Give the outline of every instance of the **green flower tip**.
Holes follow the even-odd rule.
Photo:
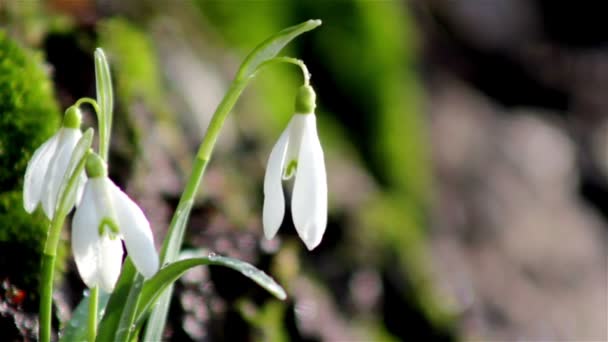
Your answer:
[[[322,20],[320,19],[312,19],[308,20],[309,23],[313,25],[314,25],[314,27],[320,26],[322,24]]]
[[[102,158],[98,154],[94,153],[90,153],[87,158],[85,167],[86,169],[87,176],[90,178],[107,177],[107,172],[106,165]]]
[[[105,60],[105,54],[102,48],[98,47],[95,50],[94,54],[96,58],[99,58]]]
[[[295,107],[295,112],[298,113],[305,114],[314,113],[316,105],[316,95],[313,89],[310,85],[304,85],[300,87],[296,96]]]
[[[69,128],[73,128],[80,129],[82,115],[78,107],[76,106],[70,106],[66,111],[64,116],[63,123],[63,127]]]

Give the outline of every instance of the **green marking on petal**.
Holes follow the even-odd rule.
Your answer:
[[[283,178],[286,179],[290,179],[294,175],[296,170],[297,170],[298,161],[296,160],[290,160],[285,170]]]
[[[108,217],[104,217],[100,222],[98,229],[99,235],[100,236],[101,236],[105,233],[105,229],[106,227],[109,229],[108,234],[111,239],[113,239],[117,238],[119,233],[119,229],[117,225],[114,220]]]

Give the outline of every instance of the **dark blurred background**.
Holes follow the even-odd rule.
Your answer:
[[[55,0],[49,1],[1,0],[0,29],[18,45],[39,56],[51,80],[54,96],[62,110],[82,96],[95,97],[93,51],[98,45],[105,50],[111,63],[116,103],[110,167],[111,178],[139,202],[153,224],[159,246],[186,179],[193,156],[213,112],[246,54],[266,37],[283,28],[313,18],[322,19],[324,25],[292,42],[283,53],[306,61],[319,99],[317,117],[328,170],[330,213],[326,235],[318,249],[307,253],[287,215],[277,238],[267,242],[261,235],[262,180],[269,151],[292,114],[295,91],[302,81],[298,68],[278,66],[261,73],[245,92],[225,126],[192,215],[185,247],[243,258],[268,272],[286,287],[290,299],[280,303],[232,271],[212,268],[194,269],[177,283],[165,336],[169,341],[445,341],[468,340],[501,341],[608,341],[608,116],[608,35],[603,1],[505,0],[317,1],[181,1]],[[1,263],[0,325],[15,341],[34,337],[37,304],[36,281],[21,279],[22,264]],[[57,327],[67,320],[82,296],[83,286],[68,254],[57,296]],[[0,207],[0,225],[11,228],[5,212],[22,208]],[[87,112],[84,125],[95,126],[95,117]],[[25,300],[15,300],[15,290],[26,292]],[[0,241],[8,246],[16,242],[2,235]],[[12,257],[0,249],[0,259]]]

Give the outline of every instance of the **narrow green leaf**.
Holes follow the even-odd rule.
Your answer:
[[[144,280],[143,276],[138,273],[135,278],[130,289],[118,327],[116,331],[114,341],[127,341],[131,339],[130,337],[133,331],[133,325],[137,309],[138,303]]]
[[[309,20],[300,24],[287,28],[270,37],[255,48],[246,58],[242,64],[237,75],[236,79],[241,80],[251,76],[255,73],[260,65],[266,61],[273,58],[291,41],[298,36],[319,26],[322,22],[318,20]]]
[[[98,118],[98,124],[100,128],[100,154],[107,162],[109,145],[109,136],[111,132],[113,104],[113,91],[110,70],[105,54],[101,48],[97,48],[94,53],[96,82],[97,102],[99,105],[101,113],[97,114],[102,116]]]
[[[161,254],[160,258],[163,263],[170,262],[176,259],[180,251],[184,233],[194,201],[192,200],[187,200],[182,203],[179,203],[171,222],[171,228],[169,231],[173,235],[166,237],[161,250]],[[206,167],[206,161],[204,160],[196,159],[192,170],[203,169]],[[196,189],[191,189],[194,194],[198,188],[198,183]]]
[[[161,252],[161,261],[163,264],[174,260],[177,258],[183,240],[183,236],[193,203],[193,200],[186,200],[179,203],[178,207],[173,217],[169,231],[170,235],[166,237]],[[170,304],[173,287],[169,286],[159,300],[154,310],[151,315],[144,334],[144,340],[149,341],[155,341],[161,339]],[[193,166],[193,171],[204,169],[207,162],[197,158]],[[195,193],[198,187],[197,183],[190,192]]]
[[[74,311],[71,318],[63,330],[59,342],[80,342],[86,340],[88,327],[87,326],[88,316],[89,296],[83,298]],[[98,311],[98,317],[101,317],[111,295],[100,290],[99,296]]]
[[[239,272],[256,283],[282,301],[286,298],[285,290],[273,279],[265,273],[248,263],[237,259],[216,255],[211,253],[204,257],[191,258],[178,261],[171,264],[163,268],[154,276],[145,282],[141,293],[137,316],[136,325],[142,324],[149,310],[166,288],[171,285],[182,275],[191,268],[202,265],[216,265],[230,268]]]
[[[109,300],[104,314],[98,329],[97,341],[113,341],[119,325],[124,310],[130,310],[126,306],[127,301],[136,273],[134,265],[128,256],[123,265],[121,275]]]

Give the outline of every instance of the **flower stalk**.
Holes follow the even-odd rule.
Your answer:
[[[88,342],[95,342],[96,337],[97,333],[97,314],[99,298],[99,286],[95,286],[89,289],[89,302],[88,325]]]

